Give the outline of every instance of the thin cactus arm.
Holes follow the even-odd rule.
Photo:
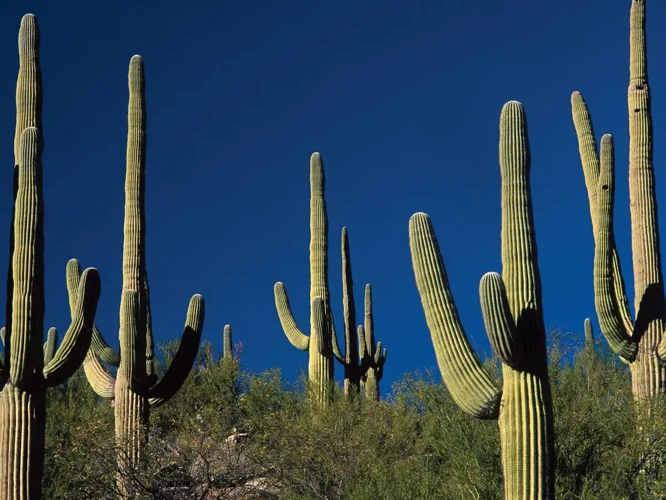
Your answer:
[[[302,332],[298,327],[291,310],[288,297],[285,286],[282,282],[277,282],[274,286],[275,303],[279,319],[285,334],[288,339],[293,346],[300,350],[309,350],[310,337]]]
[[[524,347],[522,339],[517,333],[516,326],[510,308],[506,290],[502,277],[497,273],[491,272],[485,274],[481,279],[479,289],[483,319],[491,346],[494,351],[505,364],[516,370],[522,370],[521,363],[524,359]]]
[[[89,384],[94,391],[99,397],[110,400],[114,399],[115,395],[115,389],[116,379],[105,370],[94,353],[89,350],[83,362],[83,369]]]
[[[466,412],[478,418],[498,418],[500,401],[502,392],[484,368],[471,346],[460,321],[458,311],[455,305],[437,240],[429,217],[424,213],[416,213],[411,217],[409,226],[411,255],[417,285],[435,350],[438,363],[444,382],[456,403]]]
[[[120,355],[107,344],[98,328],[93,324],[91,344],[91,350],[104,362],[112,366],[118,366],[120,362]],[[73,315],[76,306],[77,296],[77,291],[81,275],[81,267],[78,259],[70,259],[67,264],[66,269],[66,278],[69,300],[70,311]]]
[[[97,395],[105,399],[113,399],[115,392],[115,377],[111,376],[101,364],[97,358],[97,354],[92,348],[92,339],[91,346],[83,361],[83,369],[89,384]],[[67,263],[66,270],[66,281],[71,317],[73,321],[76,317],[78,304],[80,286],[81,282],[81,266],[77,259],[72,259]],[[93,336],[95,329],[93,325]]]
[[[594,277],[595,303],[601,330],[613,351],[629,363],[635,359],[638,347],[627,331],[620,315],[617,314],[618,310],[616,296],[614,292],[612,272],[612,251],[614,240],[612,228],[613,222],[614,172],[614,151],[612,138],[609,134],[602,136],[600,162],[600,174],[597,181],[597,231],[595,237]]]
[[[358,347],[358,339],[356,329],[356,315],[353,288],[353,282],[348,233],[346,227],[342,227],[341,237],[342,281],[343,320],[345,341],[345,352],[344,356],[340,351],[337,336],[333,332],[333,352],[336,358],[342,363],[345,368],[345,379],[349,380],[353,383],[357,385],[359,356]]]
[[[43,372],[44,378],[48,386],[58,385],[74,374],[84,360],[90,346],[93,324],[100,292],[100,277],[98,271],[92,267],[84,271],[80,281],[76,313],[67,331],[59,348],[55,353],[52,360],[44,367]]]
[[[584,174],[590,208],[591,219],[596,243],[599,221],[598,215],[599,179],[601,168],[601,161],[597,148],[591,116],[587,105],[581,93],[576,91],[571,95],[572,114],[579,147],[579,153]],[[621,321],[627,335],[631,335],[634,328],[618,253],[615,242],[613,228],[611,223],[610,230],[611,246],[610,250],[611,256],[612,276],[611,281],[612,307],[609,311]]]
[[[158,406],[166,402],[176,394],[187,378],[195,362],[198,351],[203,328],[205,307],[204,299],[201,295],[195,294],[190,301],[184,331],[179,348],[166,372],[160,380],[148,390],[148,396],[151,406]]]
[[[328,354],[327,349],[327,345],[325,333],[327,330],[327,321],[324,300],[318,296],[312,299],[311,303],[313,318],[313,330],[317,347],[317,351],[320,355],[325,356]]]
[[[144,309],[145,317],[145,335],[146,341],[145,345],[146,365],[146,371],[147,381],[150,386],[154,385],[158,379],[155,362],[154,345],[154,340],[152,330],[152,317],[151,313],[149,288],[147,271],[144,267],[144,278],[143,283],[145,298],[145,305]]]
[[[43,345],[44,366],[48,365],[53,358],[55,354],[57,348],[58,338],[58,333],[56,327],[50,327],[47,333],[47,338]]]

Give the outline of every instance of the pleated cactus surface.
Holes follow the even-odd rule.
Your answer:
[[[472,348],[464,330],[452,295],[439,246],[430,218],[424,213],[414,214],[410,220],[410,246],[415,277],[443,380],[456,403],[471,416],[484,419],[498,419],[504,480],[504,499],[554,499],[554,446],[552,405],[548,376],[545,335],[541,299],[541,290],[529,182],[530,158],[525,114],[521,103],[509,102],[503,108],[500,120],[500,166],[502,181],[502,275],[488,272],[480,281],[481,308],[491,346],[502,362],[502,384],[498,384],[484,368]]]

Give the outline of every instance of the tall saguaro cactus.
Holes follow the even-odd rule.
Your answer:
[[[330,297],[328,283],[328,224],[325,200],[325,181],[322,156],[316,152],[310,157],[310,185],[311,189],[310,204],[310,305],[310,335],[304,334],[299,328],[293,316],[285,287],[282,282],[277,282],[274,287],[276,309],[284,332],[291,344],[299,350],[309,350],[308,374],[312,388],[321,404],[326,404],[330,396],[330,387],[334,380],[333,339],[335,335],[330,307]],[[316,296],[320,298],[323,304],[327,330],[319,340],[316,334],[315,310],[311,307]],[[324,345],[319,345],[321,339]]]
[[[519,102],[508,102],[502,110],[500,121],[500,162],[502,182],[502,275],[491,273],[484,275],[480,284],[481,307],[487,332],[493,349],[502,361],[503,384],[501,390],[485,370],[470,345],[459,318],[436,237],[429,217],[422,213],[414,214],[410,220],[410,245],[416,281],[443,379],[453,398],[463,410],[476,417],[498,419],[500,433],[501,457],[504,474],[504,498],[508,500],[554,499],[554,452],[552,406],[548,377],[545,331],[542,312],[541,290],[529,182],[530,158],[525,113]]]
[[[158,381],[154,363],[154,351],[145,257],[145,184],[146,120],[143,60],[140,56],[133,56],[129,68],[128,132],[123,260],[123,288],[121,298],[119,339],[120,343],[120,364],[115,378],[107,373],[93,350],[88,353],[84,367],[89,382],[98,395],[114,400],[116,437],[118,444],[118,486],[121,493],[131,497],[132,491],[126,473],[138,464],[145,439],[144,431],[149,422],[150,409],[166,402],[177,393],[191,370],[198,350],[204,318],[204,301],[202,295],[194,295],[190,301],[183,335],[178,351],[163,377]],[[68,284],[71,300],[74,299],[79,263],[71,262],[68,271]]]
[[[663,393],[666,388],[666,338],[666,311],[660,253],[653,158],[653,137],[647,65],[647,51],[645,29],[645,0],[632,0],[630,16],[630,79],[628,91],[629,129],[629,184],[636,320],[632,320],[616,247],[613,225],[614,187],[614,154],[611,135],[602,136],[600,153],[598,151],[589,110],[580,92],[574,92],[571,97],[573,118],[588,195],[595,245],[594,274],[595,305],[602,333],[615,353],[630,365],[633,394],[639,398],[652,397]]]
[[[11,311],[4,334],[5,357],[0,376],[2,387],[0,394],[0,499],[40,499],[45,449],[44,435],[45,431],[46,389],[61,383],[74,373],[81,364],[89,347],[100,288],[99,274],[92,267],[84,272],[79,284],[78,297],[71,324],[59,349],[55,350],[55,330],[50,331],[47,353],[43,347],[44,299],[43,208],[40,134],[36,128],[30,127],[23,131],[19,142],[18,177],[14,216],[14,239],[12,275],[13,289]]]
[[[0,500],[40,499],[42,495],[42,475],[44,466],[45,436],[46,388],[60,384],[78,369],[90,344],[93,322],[100,290],[99,274],[92,268],[86,270],[81,280],[78,295],[82,298],[76,304],[72,322],[58,350],[55,328],[49,330],[47,341],[43,346],[44,298],[44,249],[42,175],[41,155],[42,147],[41,121],[42,94],[39,61],[39,29],[35,16],[28,14],[22,18],[19,34],[19,70],[16,93],[16,128],[14,142],[14,168],[13,207],[10,230],[10,263],[7,282],[6,326],[2,330],[2,340],[5,347],[4,363],[0,364]]]

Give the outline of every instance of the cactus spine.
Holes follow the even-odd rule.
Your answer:
[[[14,143],[15,162],[13,195],[14,199],[10,237],[10,256],[11,264],[8,274],[7,312],[6,327],[1,330],[5,349],[4,363],[0,367],[0,499],[38,499],[42,497],[42,474],[44,465],[46,389],[64,381],[79,367],[90,344],[93,322],[100,290],[99,274],[92,268],[85,271],[80,284],[79,294],[81,299],[77,304],[76,313],[59,349],[55,349],[57,341],[55,329],[50,329],[45,347],[43,345],[44,295],[44,249],[41,147],[41,131],[35,127],[41,125],[41,76],[39,66],[39,31],[36,18],[30,14],[23,17],[19,34],[19,72],[16,95],[17,111],[17,125]]]
[[[614,152],[612,136],[603,135],[599,154],[588,108],[580,92],[574,92],[571,97],[573,118],[588,195],[595,244],[594,273],[595,304],[601,330],[614,352],[630,365],[633,394],[639,398],[652,397],[662,393],[666,387],[666,368],[662,363],[666,361],[665,308],[660,253],[652,146],[653,140],[650,98],[647,69],[647,53],[645,29],[645,0],[632,0],[630,16],[630,79],[628,91],[629,129],[629,183],[636,321],[632,320],[616,247],[613,225],[614,189]]]
[[[333,347],[332,340],[335,334],[330,309],[330,298],[328,284],[328,224],[325,200],[325,181],[322,156],[316,152],[310,157],[310,185],[311,189],[310,204],[310,305],[310,336],[301,332],[293,316],[285,287],[282,282],[277,282],[274,287],[275,303],[279,319],[285,334],[293,346],[300,350],[309,350],[308,374],[312,390],[320,404],[326,405],[330,398],[330,392],[334,377]],[[323,304],[325,319],[324,323],[316,323],[315,312],[313,306],[315,298],[320,298]],[[316,329],[323,325],[328,329],[319,339]]]
[[[500,163],[502,179],[502,276],[493,272],[484,275],[480,284],[481,305],[486,329],[493,349],[502,361],[503,387],[501,391],[483,367],[470,345],[460,321],[450,288],[438,243],[429,217],[422,213],[414,214],[410,220],[410,245],[415,276],[443,379],[453,398],[463,410],[476,417],[498,419],[500,433],[501,457],[504,474],[504,499],[554,499],[554,457],[552,406],[548,377],[545,335],[529,183],[530,158],[525,115],[521,103],[508,102],[502,110],[500,121]]]
[[[163,377],[158,381],[154,363],[154,352],[145,257],[145,182],[146,118],[143,62],[140,56],[133,56],[129,68],[128,132],[123,260],[123,287],[121,299],[119,340],[120,344],[120,362],[116,377],[109,375],[100,363],[92,349],[88,354],[84,367],[89,382],[99,396],[114,399],[116,437],[119,447],[117,458],[119,470],[118,487],[122,496],[132,496],[133,492],[127,478],[127,471],[138,464],[145,439],[145,430],[149,422],[150,409],[166,402],[177,393],[191,370],[197,353],[203,326],[204,302],[200,295],[194,295],[190,301],[183,335],[179,349]],[[72,262],[68,270],[68,281],[71,301],[76,292],[73,286],[77,281],[78,263]]]

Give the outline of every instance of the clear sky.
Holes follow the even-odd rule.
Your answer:
[[[532,152],[532,189],[547,326],[580,333],[585,316],[595,317],[592,284],[593,243],[588,205],[570,110],[570,92],[580,89],[592,110],[596,132],[615,135],[617,166],[616,233],[628,287],[633,294],[627,183],[627,113],[629,0],[576,2],[512,0],[466,2],[374,0],[360,2],[264,1],[18,1],[0,3],[0,164],[0,230],[10,222],[18,26],[23,13],[36,13],[41,31],[41,58],[44,87],[44,167],[47,324],[67,329],[68,313],[64,276],[66,261],[73,256],[101,271],[102,291],[96,322],[112,345],[117,345],[121,274],[128,66],[131,55],[142,54],[146,68],[148,118],[147,201],[147,257],[156,340],[180,337],[189,298],[199,292],[207,299],[204,337],[220,346],[223,324],[232,323],[236,340],[244,343],[243,364],[255,372],[279,365],[290,379],[307,367],[307,354],[294,350],[283,334],[274,308],[273,283],[285,282],[298,323],[308,329],[309,155],[320,150],[325,163],[330,234],[329,268],[334,315],[341,327],[340,229],[349,228],[358,309],[366,281],[373,284],[377,336],[389,350],[382,393],[406,371],[437,365],[414,280],[408,244],[408,219],[417,210],[431,214],[464,326],[480,352],[489,350],[478,301],[478,281],[486,271],[500,271],[500,181],[498,161],[498,124],[501,107],[508,100],[520,100],[526,108]],[[658,198],[666,194],[665,151],[658,139],[666,132],[666,65],[662,64],[666,32],[659,29],[666,14],[666,4],[648,3],[648,36]],[[8,243],[0,244],[0,263],[7,262]]]

